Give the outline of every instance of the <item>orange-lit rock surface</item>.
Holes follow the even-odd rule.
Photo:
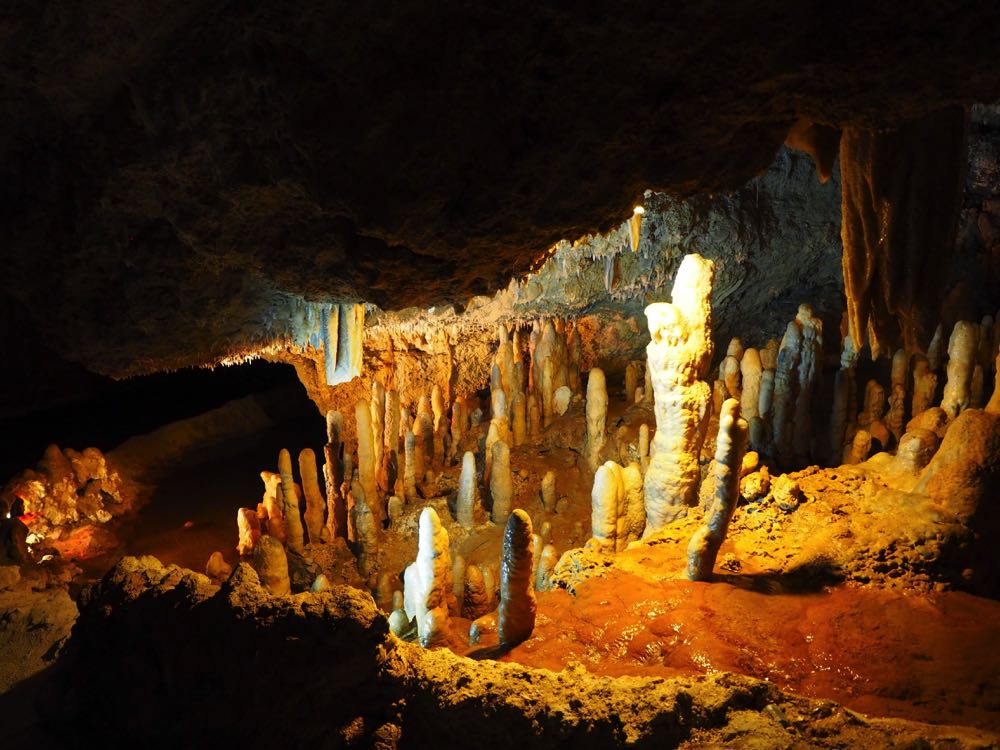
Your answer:
[[[613,569],[578,586],[575,597],[564,591],[538,593],[538,618],[532,638],[512,650],[503,660],[559,671],[575,664],[594,674],[613,676],[674,676],[734,672],[769,681],[779,688],[810,697],[834,700],[866,714],[978,726],[1000,731],[1000,656],[994,648],[1000,636],[1000,603],[962,593],[914,594],[848,586],[799,593],[783,591],[780,580],[730,574],[726,582],[708,584],[677,580],[675,562],[645,551],[635,551],[642,573]]]

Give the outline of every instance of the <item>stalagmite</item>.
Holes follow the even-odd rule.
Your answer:
[[[936,373],[940,371],[941,361],[944,349],[944,329],[942,323],[938,323],[927,349],[927,358],[930,371]]]
[[[642,404],[649,408],[653,408],[655,394],[648,356],[645,363]]]
[[[758,413],[770,431],[773,415],[773,401],[775,386],[775,370],[771,369],[766,369],[762,372],[758,405]]]
[[[461,616],[467,619],[474,620],[488,613],[492,607],[492,595],[487,592],[484,576],[478,565],[468,565],[465,572],[464,591],[462,602]]]
[[[513,444],[516,448],[527,443],[527,432],[526,415],[525,396],[520,392],[516,392],[514,396],[511,411],[512,423],[511,421]]]
[[[433,508],[425,507],[420,514],[417,558],[413,566],[416,590],[414,598],[418,637],[422,646],[446,645],[453,640],[449,617],[449,599],[452,595],[451,566],[448,535]]]
[[[283,503],[281,501],[280,474],[263,470],[260,475],[265,487],[262,503],[263,509],[266,514],[267,524],[266,532],[271,536],[282,543],[286,540]]]
[[[393,495],[388,498],[387,505],[387,514],[392,528],[397,528],[400,519],[402,515],[404,502],[402,498],[396,495]]]
[[[649,453],[650,449],[649,426],[644,423],[640,425],[638,435],[638,449],[640,465],[643,475],[645,475],[650,459]]]
[[[367,578],[373,574],[377,566],[378,554],[378,531],[381,527],[373,512],[365,494],[364,488],[360,481],[354,481],[352,487],[353,505],[351,511],[353,526],[356,531],[356,541],[359,546],[358,563],[358,569],[363,578]]]
[[[417,490],[416,455],[417,451],[416,446],[416,439],[412,431],[407,431],[405,435],[404,444],[404,455],[405,463],[403,475],[404,489],[404,497],[407,503],[412,503],[416,501],[418,497]]]
[[[232,572],[232,567],[226,561],[221,551],[214,551],[210,556],[207,562],[204,574],[214,582],[221,583],[228,579]]]
[[[599,467],[595,475],[592,490],[592,537],[609,552],[622,552],[629,543],[641,538],[645,522],[642,492],[642,478],[638,465],[634,463],[624,470],[615,462],[609,461]]]
[[[540,491],[543,507],[550,512],[555,510],[556,502],[556,473],[550,470],[546,472],[541,481]]]
[[[492,445],[492,466],[489,481],[490,493],[492,500],[492,510],[491,517],[494,524],[501,525],[505,523],[510,513],[513,493],[513,483],[510,465],[510,450],[504,441],[499,440]]]
[[[554,415],[554,366],[551,359],[546,359],[543,365],[541,382],[542,410],[542,418],[544,426],[548,426],[551,422]]]
[[[719,375],[719,379],[724,383],[726,391],[728,397],[740,399],[742,390],[741,381],[741,372],[740,361],[732,356],[727,356],[723,360],[720,366]]]
[[[905,400],[906,395],[904,386],[898,383],[893,383],[891,395],[888,400],[889,407],[885,417],[885,424],[895,443],[898,443],[903,434],[903,428],[905,421]]]
[[[475,510],[479,503],[478,498],[478,488],[476,480],[476,472],[475,457],[473,453],[466,451],[463,457],[462,467],[458,485],[456,511],[457,521],[459,525],[466,529],[472,529],[475,524]]]
[[[310,544],[316,544],[320,542],[324,521],[324,510],[325,502],[318,483],[317,468],[315,453],[311,448],[304,448],[299,455],[299,470],[306,502],[305,521]]]
[[[600,463],[600,456],[606,442],[606,426],[608,399],[604,371],[596,367],[591,369],[588,378],[586,405],[586,418],[587,432],[584,452],[591,470],[596,470]]]
[[[854,436],[851,443],[845,450],[843,458],[843,464],[848,465],[857,464],[866,460],[871,450],[872,436],[867,430],[862,428],[857,431]]]
[[[776,370],[777,366],[778,356],[780,349],[780,340],[771,337],[767,342],[764,348],[759,350],[762,366],[766,370]]]
[[[375,524],[380,527],[384,519],[382,505],[378,493],[376,476],[377,468],[375,461],[374,439],[370,403],[363,400],[357,402],[355,412],[357,432],[359,478],[365,497],[365,502],[374,519]]]
[[[412,430],[416,439],[415,462],[416,474],[418,481],[422,481],[434,457],[434,423],[429,400],[426,395],[422,395],[419,400],[417,414],[413,423]]]
[[[273,595],[280,596],[290,594],[290,583],[287,559],[284,547],[278,540],[268,535],[262,535],[254,549],[253,558],[253,566],[259,577],[261,584]]]
[[[293,479],[291,457],[288,449],[283,449],[279,452],[278,465],[281,481],[281,486],[286,538],[286,543],[289,551],[299,555],[304,554],[304,536],[298,500],[298,496]]]
[[[790,464],[792,459],[793,422],[799,381],[798,368],[803,345],[801,328],[793,321],[788,324],[780,347],[774,379],[773,411],[771,425],[775,456],[784,464]]]
[[[499,389],[491,390],[491,417],[506,417],[508,414],[507,398],[503,390]]]
[[[641,539],[645,526],[644,477],[640,464],[633,461],[623,468],[623,477],[625,496],[625,505],[623,518],[619,521],[618,540],[624,542],[626,546],[630,543]]]
[[[799,307],[795,322],[801,332],[801,346],[798,367],[798,384],[792,428],[793,449],[792,453],[799,464],[806,464],[812,457],[812,440],[813,434],[811,414],[812,408],[812,397],[822,370],[823,342],[823,328],[822,321],[814,315],[811,305],[802,303]]]
[[[247,508],[240,508],[237,515],[238,537],[237,551],[240,556],[249,556],[253,551],[261,535],[260,525],[257,514],[254,510]]]
[[[941,406],[953,420],[962,411],[969,407],[971,399],[971,382],[975,357],[978,343],[978,326],[968,321],[958,321],[953,329],[948,346],[947,380],[945,385]]]
[[[687,550],[687,579],[694,581],[705,581],[711,578],[719,550],[724,540],[739,498],[739,483],[742,464],[747,443],[748,427],[746,420],[741,419],[739,401],[730,399],[725,402],[721,413],[715,458],[715,495],[704,524],[693,535]]]
[[[698,461],[709,414],[711,389],[704,379],[712,356],[710,299],[715,265],[698,255],[687,255],[677,271],[673,288],[673,302],[651,304],[645,309],[651,336],[647,357],[655,398],[656,427],[650,464],[645,476],[646,534],[654,533],[686,512],[686,507],[695,503],[700,475]]]
[[[624,384],[624,396],[626,403],[630,404],[634,402],[635,392],[638,386],[638,372],[635,362],[630,361],[626,366]]]
[[[913,379],[913,392],[910,413],[913,418],[924,412],[933,405],[937,389],[938,377],[931,369],[929,359],[919,356],[914,358]]]
[[[887,449],[888,430],[882,421],[886,411],[886,396],[884,387],[875,380],[869,380],[866,385],[863,410],[857,417],[858,426],[868,431],[874,439],[879,441],[883,449]]]
[[[388,454],[398,454],[400,439],[400,407],[399,394],[395,389],[386,391],[385,402],[385,426],[383,434],[384,444],[384,451]]]
[[[761,380],[763,370],[758,350],[753,348],[748,348],[744,352],[740,362],[741,384],[742,388],[740,398],[742,415],[748,420],[759,415],[759,399]]]
[[[536,567],[535,578],[535,587],[536,591],[548,591],[552,589],[551,576],[554,569],[559,560],[559,556],[554,546],[550,544],[546,544],[541,551],[540,559]]]
[[[530,637],[535,624],[536,604],[532,576],[533,563],[532,540],[532,526],[530,518],[525,511],[516,508],[510,516],[506,525],[503,542],[501,578],[500,582],[501,594],[498,616],[498,630],[500,645],[505,648],[512,647]]]
[[[536,439],[540,436],[542,427],[542,421],[541,412],[539,407],[537,398],[533,395],[528,395],[528,417],[529,435],[532,439]]]
[[[381,466],[385,448],[384,443],[385,418],[386,406],[386,391],[380,382],[373,381],[371,387],[370,409],[373,451],[376,476]]]

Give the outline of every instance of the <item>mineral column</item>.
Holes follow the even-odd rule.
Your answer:
[[[647,358],[655,399],[656,432],[653,440],[652,455],[645,479],[646,534],[654,533],[687,512],[687,507],[696,503],[700,476],[698,460],[707,425],[711,395],[710,385],[704,381],[712,356],[710,299],[714,274],[714,263],[695,254],[684,257],[676,274],[671,303],[653,303],[645,309],[651,337],[647,350]]]

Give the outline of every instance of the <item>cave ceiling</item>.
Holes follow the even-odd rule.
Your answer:
[[[207,361],[266,329],[275,298],[286,292],[316,300],[363,300],[391,308],[461,300],[502,287],[556,241],[619,225],[647,188],[679,195],[735,189],[768,166],[792,125],[800,117],[835,127],[890,128],[945,106],[1000,99],[998,8],[987,2],[739,2],[578,4],[317,3],[94,0],[86,3],[16,2],[0,18],[0,197],[4,294],[25,309],[38,333],[60,351],[100,372],[129,372],[140,359],[152,370],[169,352],[186,351],[190,362]]]

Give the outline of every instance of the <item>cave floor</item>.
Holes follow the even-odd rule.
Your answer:
[[[765,593],[752,580],[697,583],[671,577],[670,557],[655,552],[643,551],[645,574],[613,568],[579,585],[574,596],[563,590],[539,593],[537,623],[531,638],[511,651],[503,660],[556,671],[580,663],[591,673],[612,676],[672,676],[734,672],[769,681],[784,690],[809,697],[830,699],[865,714],[1000,730],[1000,655],[995,648],[1000,636],[1000,602],[959,592],[906,592],[845,584],[810,593]]]

